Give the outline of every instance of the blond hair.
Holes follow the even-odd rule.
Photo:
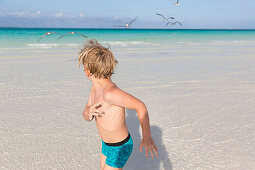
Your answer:
[[[82,63],[84,67],[85,68],[89,70],[91,74],[95,76],[95,78],[110,78],[113,73],[114,75],[114,69],[118,62],[117,61],[114,56],[109,49],[104,47],[95,40],[90,40],[86,42],[85,43],[82,49],[80,50],[78,59],[79,63],[79,67]]]

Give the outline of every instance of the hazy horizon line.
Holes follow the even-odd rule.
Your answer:
[[[87,27],[14,27],[10,26],[12,27],[0,27],[0,29],[12,29],[10,28],[17,29],[94,29],[111,30],[248,30],[255,31],[255,28],[250,28],[252,29],[246,28],[248,29],[229,28],[131,28],[127,29],[123,28],[109,28]]]

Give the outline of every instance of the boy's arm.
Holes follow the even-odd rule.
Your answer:
[[[91,95],[92,97],[92,91],[94,90],[94,86],[92,85],[88,101],[86,106],[83,112],[83,116],[85,120],[89,121],[93,120],[94,116],[99,116],[97,115],[101,113],[99,109],[98,109],[101,105],[101,103],[92,104]]]
[[[118,88],[114,88],[105,93],[104,100],[111,104],[127,108],[131,109],[135,109],[137,111],[138,117],[139,118],[142,129],[142,133],[143,137],[140,147],[140,151],[142,151],[142,147],[144,147],[146,152],[146,157],[150,157],[149,156],[148,152],[150,152],[153,159],[153,150],[155,153],[157,157],[157,151],[158,151],[157,147],[154,143],[153,139],[151,138],[151,134],[149,120],[148,112],[146,107],[144,103],[135,97],[125,92]]]

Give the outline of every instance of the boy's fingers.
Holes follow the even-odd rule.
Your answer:
[[[142,152],[142,144],[140,144],[140,152]]]
[[[92,111],[93,113],[93,110],[91,106],[89,109],[90,114]]]
[[[158,157],[158,152],[157,148],[154,147],[153,149],[155,153],[156,157]]]
[[[101,117],[101,116],[105,114],[105,112],[104,111],[100,111],[98,112],[93,112],[95,113],[99,116]]]
[[[95,109],[94,112],[97,113],[102,113],[102,110],[100,109]]]
[[[153,145],[156,150],[157,152],[158,150],[158,149],[156,145],[154,143]]]
[[[150,151],[152,159],[154,159],[154,157],[152,149],[150,149]]]
[[[94,104],[94,108],[98,108],[98,107],[102,106],[101,102],[97,102],[99,103]]]
[[[146,157],[149,158],[149,156],[148,149],[145,149],[146,153]]]

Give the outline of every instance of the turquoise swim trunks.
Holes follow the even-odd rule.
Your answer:
[[[102,154],[106,156],[106,164],[112,167],[117,168],[123,168],[125,165],[132,152],[133,148],[133,141],[131,135],[129,134],[127,138],[120,142],[116,143],[106,143],[102,141]]]

